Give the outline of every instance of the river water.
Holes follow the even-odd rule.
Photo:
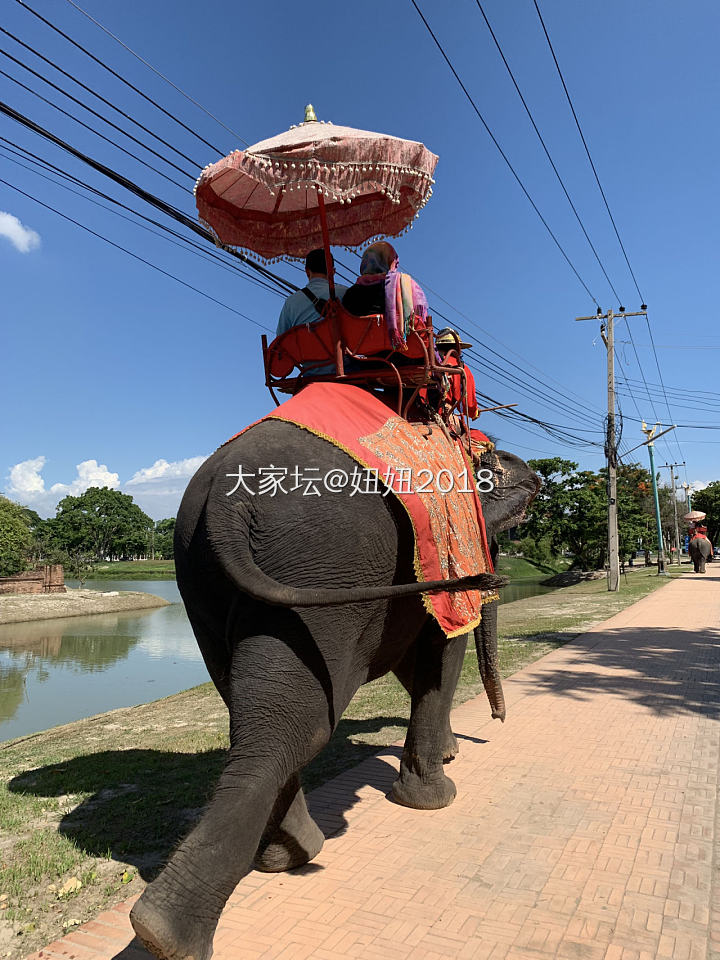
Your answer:
[[[170,606],[147,610],[0,625],[0,742],[116,708],[148,702],[208,681],[208,675],[187,618],[175,581],[121,581],[101,580],[88,582],[84,587],[101,591],[134,590],[155,594],[172,602]],[[534,579],[513,582],[501,592],[504,603],[549,591]]]

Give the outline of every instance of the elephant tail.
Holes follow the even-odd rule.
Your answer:
[[[424,592],[470,590],[496,590],[508,584],[508,578],[484,573],[454,579],[425,581],[381,586],[348,588],[300,588],[279,582],[262,571],[253,558],[250,547],[249,528],[245,536],[229,538],[226,531],[215,529],[213,512],[210,508],[206,513],[210,541],[217,547],[222,542],[222,548],[217,552],[222,556],[224,572],[239,591],[257,600],[275,606],[294,607],[332,606],[359,603],[417,595]],[[249,515],[245,513],[246,518],[249,526]]]

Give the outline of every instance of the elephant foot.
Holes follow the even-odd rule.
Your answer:
[[[448,806],[455,798],[457,792],[454,782],[443,773],[442,765],[435,765],[429,770],[422,774],[408,767],[403,760],[400,770],[400,775],[391,788],[391,797],[396,803],[415,809],[439,809]],[[416,761],[413,766],[418,766]]]
[[[171,917],[167,912],[157,909],[143,894],[130,911],[130,921],[137,936],[147,950],[160,960],[210,960],[212,953],[212,944],[217,921],[206,922],[187,915]]]
[[[308,816],[308,823],[305,828],[300,834],[296,833],[291,834],[284,830],[280,830],[266,846],[260,848],[255,856],[253,865],[256,870],[263,872],[284,872],[306,864],[315,858],[320,852],[324,844],[325,837],[319,827]]]

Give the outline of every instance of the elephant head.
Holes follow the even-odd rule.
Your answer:
[[[493,538],[499,533],[517,525],[523,518],[527,509],[539,491],[541,483],[539,478],[522,459],[508,452],[501,450],[485,451],[480,458],[480,470],[489,471],[490,483],[480,485],[481,489],[480,496],[488,537]],[[492,486],[486,493],[482,487]]]

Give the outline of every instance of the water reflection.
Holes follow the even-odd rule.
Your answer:
[[[156,609],[0,625],[0,740],[12,738],[116,708],[149,701],[184,689],[209,679],[174,582],[105,581],[92,583],[92,588],[102,590],[145,590],[173,601],[170,606]]]
[[[537,579],[533,578],[519,579],[511,582],[500,591],[500,597],[501,603],[508,603],[514,601],[548,593],[557,588],[543,585],[542,581],[548,578],[544,576]]]
[[[103,592],[118,590],[139,590],[167,598],[172,605],[157,609],[0,625],[0,742],[116,708],[155,700],[206,681],[208,676],[174,581],[91,581],[85,587]],[[533,580],[512,583],[501,592],[503,603],[549,591]]]

